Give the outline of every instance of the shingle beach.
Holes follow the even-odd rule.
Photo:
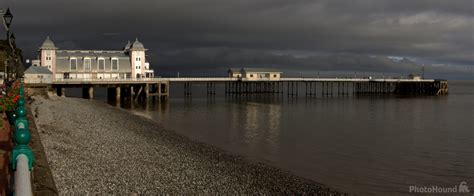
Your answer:
[[[193,141],[174,132],[163,129],[160,125],[146,118],[134,115],[129,112],[98,101],[74,98],[52,97],[50,98],[34,97],[31,106],[53,175],[60,194],[76,194],[99,193],[122,194],[136,193],[140,194],[163,193],[254,193],[272,194],[276,193],[291,194],[305,193],[309,194],[338,195],[339,193],[315,182],[298,177],[289,173],[262,163],[257,163],[236,155],[232,155],[220,149],[201,143]]]

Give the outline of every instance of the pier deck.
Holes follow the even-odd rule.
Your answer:
[[[182,77],[178,78],[152,78],[130,79],[54,79],[51,84],[59,96],[65,96],[65,88],[83,88],[83,98],[93,98],[93,91],[94,87],[103,87],[108,88],[108,95],[110,99],[114,98],[118,100],[124,97],[130,97],[135,100],[142,98],[157,97],[161,99],[169,97],[169,88],[170,84],[179,84],[183,86],[185,96],[192,96],[193,84],[199,85],[206,84],[208,95],[216,95],[216,85],[224,85],[224,94],[229,95],[256,94],[258,93],[285,94],[289,96],[297,96],[301,94],[300,91],[304,91],[306,96],[313,96],[320,95],[324,96],[338,94],[342,95],[355,94],[389,94],[430,95],[444,95],[448,94],[448,84],[446,80],[422,79],[364,78],[289,78],[249,80],[245,78],[215,77]]]
[[[143,83],[166,82],[239,82],[237,81],[246,82],[372,82],[435,82],[435,79],[423,79],[419,80],[407,79],[380,79],[358,78],[281,78],[278,80],[248,80],[244,78],[215,77],[183,77],[179,78],[153,78],[131,79],[57,79],[53,80],[52,84],[119,84],[138,84]]]

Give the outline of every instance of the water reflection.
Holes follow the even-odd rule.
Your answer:
[[[268,114],[268,121],[269,126],[268,133],[265,138],[266,142],[269,147],[271,153],[274,154],[279,150],[279,146],[281,127],[280,123],[282,114],[281,113],[281,105],[271,104],[267,106],[269,111]]]
[[[474,184],[474,176],[469,171],[474,171],[474,143],[472,139],[474,135],[472,122],[474,107],[472,103],[474,91],[472,83],[468,83],[460,95],[453,90],[449,97],[421,97],[413,98],[354,96],[317,97],[313,98],[278,96],[244,96],[210,97],[172,98],[168,101],[127,106],[135,112],[160,123],[164,128],[175,131],[192,139],[219,147],[225,150],[257,159],[290,171],[298,175],[318,181],[340,190],[363,195],[372,194],[394,194],[407,193],[407,185],[452,185],[453,182],[465,181]]]
[[[253,152],[252,151],[256,152],[263,151],[268,154],[267,158],[274,154],[278,151],[279,147],[280,134],[281,126],[280,127],[281,119],[281,104],[273,104],[254,102],[248,102],[243,104],[242,109],[238,114],[243,114],[243,132],[243,140],[249,151]]]
[[[154,119],[153,118],[155,114],[167,115],[169,112],[169,103],[167,100],[153,99],[146,100],[140,101],[134,101],[130,99],[123,99],[119,101],[111,100],[107,100],[108,104],[118,107],[130,110],[133,113],[150,119]]]
[[[257,135],[256,133],[259,126],[259,121],[258,116],[259,118],[258,111],[258,104],[254,103],[247,103],[244,107],[245,112],[244,113],[246,116],[245,124],[245,128],[247,131],[246,135],[252,135],[256,136]],[[265,115],[262,111],[260,114],[261,115]],[[256,138],[254,137],[246,137],[249,138]]]

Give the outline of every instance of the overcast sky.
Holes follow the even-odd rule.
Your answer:
[[[229,67],[253,66],[262,67],[269,66],[285,70],[290,74],[310,75],[318,72],[325,73],[365,73],[405,75],[411,72],[420,72],[422,63],[426,65],[427,76],[455,79],[474,79],[474,0],[207,0],[16,0],[1,0],[0,7],[10,7],[14,15],[13,26],[19,47],[23,49],[26,57],[35,58],[37,49],[47,35],[62,49],[121,49],[129,39],[133,41],[137,36],[149,50],[149,60],[160,76],[179,72],[186,74],[221,74]]]

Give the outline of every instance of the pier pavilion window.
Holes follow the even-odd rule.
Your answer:
[[[71,58],[70,61],[70,70],[77,70],[77,58]]]
[[[91,58],[84,58],[84,70],[91,70]]]
[[[111,69],[114,70],[118,70],[119,68],[119,62],[118,58],[112,58],[111,61]]]
[[[258,73],[257,76],[257,78],[262,79],[266,79],[270,78],[270,74],[266,73]]]
[[[105,59],[103,58],[99,58],[98,61],[98,70],[105,70]]]
[[[47,51],[46,54],[46,60],[52,60],[52,58],[51,55],[52,57],[52,52],[51,51]]]

